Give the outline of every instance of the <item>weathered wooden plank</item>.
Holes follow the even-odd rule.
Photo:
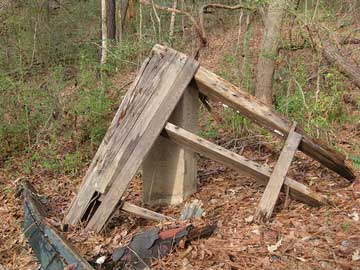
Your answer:
[[[164,220],[168,220],[173,221],[176,219],[167,216],[150,210],[145,208],[143,208],[127,202],[124,202],[121,208],[121,210],[122,210],[131,214],[141,217],[145,219],[148,219],[160,222]]]
[[[255,215],[255,219],[259,221],[265,221],[269,220],[272,214],[274,208],[276,204],[279,194],[285,180],[288,171],[290,167],[291,163],[301,141],[301,135],[295,132],[296,123],[294,124],[289,134],[281,153],[272,173],[259,204]]]
[[[291,126],[291,122],[284,118],[267,106],[248,94],[239,90],[236,86],[232,85],[213,73],[203,68],[200,68],[195,76],[195,79],[200,91],[209,97],[228,105],[239,112],[246,117],[277,135],[285,139],[289,132]],[[325,145],[321,142],[310,137],[301,129],[299,127],[298,132],[303,136],[299,149],[309,156],[315,159],[328,168],[338,173],[338,174],[351,181],[355,180],[355,176],[350,168],[345,165],[345,156],[337,152]]]
[[[199,63],[170,49],[160,53],[153,52],[152,56],[144,68],[133,90],[128,93],[116,116],[117,120],[113,121],[111,128],[110,135],[106,137],[98,155],[96,155],[96,159],[87,174],[77,197],[71,207],[66,222],[75,223],[85,218],[89,221],[86,228],[92,230],[100,231],[105,225],[120,202],[123,194],[154,142],[160,133],[198,68]],[[80,211],[81,215],[74,213]]]
[[[134,175],[152,146],[181,97],[187,86],[190,82],[199,66],[196,61],[186,57],[180,56],[174,51],[170,50],[168,51],[176,54],[176,58],[171,62],[161,75],[153,79],[154,88],[156,93],[152,99],[150,104],[147,104],[137,122],[128,134],[123,146],[119,152],[118,165],[114,168],[112,188],[107,193],[101,205],[87,225],[87,229],[99,231],[103,228],[106,223],[115,209],[129,182]]]
[[[49,270],[71,269],[78,270],[94,270],[94,268],[83,258],[77,252],[63,237],[56,229],[46,222],[46,210],[38,198],[36,192],[30,184],[26,181],[22,183],[24,200],[24,234],[28,240],[41,265],[41,269]]]
[[[201,66],[195,76],[195,80],[198,87],[201,92],[210,98],[214,99],[226,104],[254,122],[281,137],[285,140],[293,123],[276,112],[270,107],[266,105],[247,93],[213,73],[202,67]],[[297,132],[303,136],[299,149],[309,156],[315,159],[328,168],[338,173],[338,174],[351,181],[355,180],[355,176],[351,169],[345,163],[346,157],[325,145],[325,144],[307,135],[302,129],[298,128]],[[165,47],[157,44],[154,49],[158,51],[163,51]]]
[[[145,69],[156,65],[160,58],[153,57],[145,60],[140,69],[131,87],[123,99],[119,108],[96,153],[89,167],[82,183],[79,189],[79,192],[72,202],[68,212],[64,220],[65,223],[74,224],[81,220],[90,202],[94,197],[95,191],[97,190],[101,193],[106,191],[104,190],[109,183],[110,178],[102,179],[101,183],[94,173],[98,171],[96,167],[100,167],[102,162],[104,162],[107,151],[112,140],[116,136],[116,132],[119,129],[126,131],[120,127],[124,127],[127,122],[127,118],[123,119],[128,109],[132,105],[131,101],[140,94],[135,92],[137,92],[137,85],[141,83],[140,81],[145,74]],[[145,90],[139,93],[145,94]],[[114,146],[119,148],[120,144]],[[154,68],[154,72],[158,69]]]
[[[167,123],[163,132],[162,135],[170,139],[185,148],[187,148],[199,153],[207,157],[250,176],[260,183],[265,184],[268,182],[272,172],[270,168],[256,163],[244,157],[222,147],[214,144],[200,137],[174,125],[170,123]],[[290,194],[293,198],[313,206],[319,206],[327,204],[327,200],[315,192],[311,191],[308,187],[290,178],[286,177],[284,184],[285,186],[289,186],[290,190]]]

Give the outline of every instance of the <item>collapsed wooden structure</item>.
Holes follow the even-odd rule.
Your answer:
[[[190,149],[218,162],[247,174],[259,182],[264,184],[268,183],[257,211],[259,219],[270,217],[281,188],[284,188],[289,196],[313,206],[318,206],[328,203],[324,197],[311,190],[306,186],[286,176],[291,161],[297,149],[303,152],[350,181],[356,177],[345,163],[345,157],[318,141],[310,137],[300,128],[248,94],[199,65],[197,61],[183,54],[172,49],[157,45],[153,49],[151,55],[143,64],[131,88],[123,100],[90,166],[77,195],[73,201],[64,222],[72,224],[84,222],[88,230],[101,231],[107,223],[116,209],[120,207],[125,211],[156,220],[162,220],[168,217],[123,201],[124,194],[129,183],[135,175],[158,136],[163,136],[184,148]],[[273,172],[267,167],[251,161],[244,157],[212,143],[167,121],[184,93],[191,82],[196,84],[198,90],[209,98],[222,102],[254,122],[286,140],[285,146],[278,162]]]

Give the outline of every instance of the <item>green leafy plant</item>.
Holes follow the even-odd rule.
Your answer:
[[[78,174],[80,169],[83,165],[83,159],[82,155],[80,151],[75,151],[77,152],[67,154],[64,158],[61,163],[62,165],[62,172],[69,175],[74,176]]]
[[[343,231],[347,232],[350,228],[351,226],[351,222],[347,221],[348,222],[345,222],[341,224],[341,229],[342,227]]]
[[[358,169],[360,169],[360,157],[355,156],[351,156],[351,160],[352,160],[354,166]]]
[[[249,120],[237,112],[229,108],[225,108],[222,114],[222,120],[223,118],[225,122],[223,126],[227,130],[231,131],[231,136],[236,137],[241,137],[247,134],[249,128],[251,123]]]

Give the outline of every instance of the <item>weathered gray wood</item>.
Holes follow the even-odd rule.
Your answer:
[[[229,106],[239,112],[246,117],[284,139],[286,139],[292,124],[293,123],[276,112],[270,107],[266,105],[247,93],[213,73],[204,68],[200,67],[195,76],[195,80],[198,87],[201,92],[210,98],[217,100]],[[315,139],[308,136],[302,129],[298,128],[297,132],[303,136],[299,149],[311,157],[315,159],[328,168],[338,173],[338,174],[351,181],[355,180],[355,176],[351,169],[345,163],[346,156],[341,154],[330,148],[323,143]],[[166,48],[160,45],[156,45],[154,49],[158,51],[162,51]]]
[[[274,208],[276,204],[279,194],[284,182],[294,156],[299,145],[301,141],[301,135],[295,132],[295,128],[296,124],[294,124],[290,132],[277,162],[266,187],[255,214],[255,219],[259,221],[265,221],[269,220],[272,214]]]
[[[70,209],[66,222],[75,223],[84,218],[84,214],[88,214],[90,209],[92,213],[85,219],[89,220],[86,229],[100,231],[105,225],[120,202],[128,184],[136,173],[139,167],[166,123],[171,114],[197,70],[199,66],[198,62],[167,48],[164,52],[152,52],[152,56],[142,69],[141,73],[132,89],[126,96],[120,107],[110,128],[92,163],[81,188]],[[101,200],[97,199],[94,194],[101,196]]]
[[[291,126],[291,122],[284,118],[267,106],[248,94],[239,90],[237,87],[223,80],[213,73],[203,68],[200,68],[195,76],[196,81],[200,91],[209,97],[228,105],[239,112],[246,117],[277,135],[285,139],[289,132]],[[328,168],[336,172],[340,175],[351,181],[355,180],[355,176],[351,169],[345,164],[345,156],[337,152],[320,142],[310,137],[302,130],[298,127],[298,132],[303,136],[299,149],[308,155],[321,163]]]
[[[147,205],[155,206],[156,205],[165,205],[182,203],[186,198],[197,191],[197,154],[191,151],[185,150],[176,144],[160,136],[159,136],[141,166],[142,174],[142,180],[143,202]],[[199,101],[198,97],[199,93],[196,86],[191,84],[185,92],[168,121],[185,129],[194,133],[198,132],[198,115]]]
[[[187,148],[199,153],[209,158],[219,162],[229,167],[239,171],[252,177],[258,182],[264,184],[268,182],[272,172],[270,168],[256,163],[244,157],[222,147],[214,144],[200,137],[174,125],[170,123],[167,123],[163,132],[162,135],[166,137],[185,148]],[[295,199],[299,200],[312,206],[319,206],[327,204],[327,200],[315,192],[311,191],[308,187],[290,178],[286,177],[284,184],[285,186],[289,186],[290,190],[290,195]]]
[[[81,220],[86,210],[88,205],[93,197],[92,197],[97,189],[100,193],[104,193],[106,186],[108,186],[110,179],[101,179],[101,181],[94,176],[94,174],[97,170],[96,168],[101,166],[101,163],[105,156],[111,142],[112,138],[114,138],[116,132],[122,127],[126,127],[125,122],[127,119],[124,120],[122,115],[126,113],[128,107],[131,106],[131,102],[135,97],[136,88],[145,71],[146,67],[155,65],[154,63],[150,63],[150,57],[144,61],[141,67],[134,82],[124,98],[123,99],[119,108],[96,153],[88,169],[77,195],[74,199],[64,220],[64,223],[75,224]],[[156,58],[152,58],[153,62],[155,62]]]
[[[164,220],[167,220],[174,221],[175,219],[150,210],[145,208],[143,208],[127,202],[124,202],[121,208],[121,210],[122,210],[129,213],[143,218],[160,222]]]

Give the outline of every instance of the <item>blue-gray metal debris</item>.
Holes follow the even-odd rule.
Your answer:
[[[180,240],[187,236],[191,226],[185,226],[180,228],[174,229],[169,231],[161,232],[159,228],[155,228],[135,235],[127,246],[120,247],[113,252],[112,258],[114,262],[118,262],[118,269],[126,268],[127,269],[146,269],[150,267],[152,259],[159,259],[165,257],[170,253],[174,246],[178,244]]]
[[[83,258],[76,251],[63,237],[55,228],[46,222],[46,217],[47,215],[45,206],[41,202],[35,190],[28,181],[24,181],[22,184],[24,200],[24,222],[23,226],[24,234],[32,248],[41,265],[41,270],[61,270],[65,269],[78,270],[94,270],[94,268]]]
[[[181,240],[188,242],[194,239],[210,236],[212,234],[216,227],[215,225],[208,225],[200,228],[196,228],[189,224],[171,229],[165,230],[161,230],[158,228],[154,228],[136,235],[135,235],[127,246],[120,247],[113,252],[112,258],[114,262],[113,269],[134,269],[138,270],[143,269],[149,269],[151,264],[151,260],[156,259],[160,259],[171,253]]]

